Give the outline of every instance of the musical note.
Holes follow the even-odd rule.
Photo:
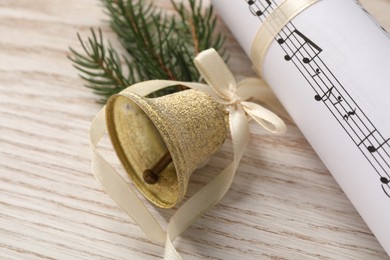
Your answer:
[[[371,146],[367,147],[368,151],[371,153],[377,152],[378,150],[390,141],[390,138],[388,139],[383,143],[381,144],[377,147]]]
[[[389,179],[385,177],[381,177],[381,182],[384,184],[390,184],[390,180]]]
[[[270,0],[265,0],[265,1],[267,5],[268,6],[264,7],[264,10],[261,10],[259,8],[256,4],[255,6],[255,0],[250,0],[247,2],[249,6],[249,8],[252,14],[259,17],[263,15],[268,9],[269,7],[270,9],[271,4],[272,4]],[[258,10],[256,10],[253,8],[254,6],[260,10]]]
[[[306,44],[308,44],[317,50],[317,51],[313,57],[307,58],[309,57],[305,57],[301,60],[306,64],[308,64],[322,52],[322,49],[298,30],[296,29],[295,28],[286,38],[286,39],[281,38],[276,41],[280,44],[284,44],[293,34],[296,34],[304,40],[304,44],[300,43],[300,45],[297,49],[292,55],[288,55],[288,54],[284,57],[286,61],[290,61]]]
[[[318,68],[315,70],[315,74],[310,76],[312,77],[313,79],[314,77],[319,75],[321,72],[319,68]]]
[[[343,118],[347,121],[350,117],[356,115],[356,109],[353,109],[355,110],[348,112],[346,115],[345,114]]]
[[[318,95],[318,93],[315,97],[315,100],[318,101],[327,101],[329,99],[334,88],[334,86],[333,86],[326,92],[325,92],[323,96]]]
[[[334,107],[335,106],[343,101],[342,97],[340,96],[337,97],[337,102],[333,103]]]
[[[390,192],[385,190],[389,190],[389,186],[390,182],[389,178],[385,177],[381,177],[381,179],[380,179],[382,183],[382,188],[385,194],[390,198]]]

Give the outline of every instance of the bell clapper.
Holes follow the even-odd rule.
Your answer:
[[[162,171],[172,162],[172,157],[171,157],[169,152],[166,152],[155,165],[151,168],[150,169],[146,169],[143,173],[143,178],[146,183],[150,184],[154,184],[158,182],[159,176]]]

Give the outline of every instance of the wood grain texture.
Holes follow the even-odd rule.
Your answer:
[[[96,98],[83,84],[67,58],[69,46],[80,48],[76,36],[76,31],[86,36],[90,27],[101,27],[108,38],[118,47],[114,34],[108,29],[99,1],[80,0],[0,0],[0,259],[160,259],[164,248],[147,240],[140,230],[115,204],[103,191],[91,173],[88,134],[89,124],[101,106],[95,103]],[[385,259],[389,258],[368,228],[295,125],[289,123],[287,135],[275,137],[253,124],[251,128],[251,143],[244,156],[231,189],[220,203],[194,224],[174,243],[186,259]],[[228,141],[204,170],[194,173],[187,195],[191,195],[228,163],[231,157],[231,145]],[[229,34],[227,45],[231,54],[230,66],[238,77],[252,75],[249,62],[233,38]],[[363,0],[363,4],[385,28],[390,29],[390,0]],[[161,222],[166,223],[174,210],[153,210]],[[120,170],[119,164],[106,139],[102,148]],[[169,8],[169,0],[155,0],[157,4]]]

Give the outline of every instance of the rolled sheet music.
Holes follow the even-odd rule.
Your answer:
[[[212,0],[212,4],[235,36],[258,70],[268,83],[291,116],[384,248],[390,255],[390,70],[390,37],[355,0],[322,0],[309,6],[291,19],[275,33],[269,46],[261,46],[254,40],[263,36],[258,33],[265,20],[269,20],[283,1],[277,0]],[[260,55],[264,49],[264,59],[252,55]]]

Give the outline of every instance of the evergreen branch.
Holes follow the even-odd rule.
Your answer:
[[[96,94],[108,97],[115,93],[116,93],[125,88],[132,83],[128,79],[124,77],[118,54],[111,46],[107,47],[103,46],[103,39],[101,29],[98,30],[98,38],[94,30],[91,29],[91,33],[92,37],[89,37],[85,43],[82,39],[78,33],[78,35],[84,54],[82,54],[71,48],[70,49],[71,54],[68,58],[73,62],[73,66],[81,72],[80,77],[89,83],[87,87],[91,88]],[[135,69],[131,65],[131,63],[127,63],[129,72]],[[99,101],[101,102],[105,102],[106,98]]]
[[[188,0],[188,9],[183,3],[171,2],[177,15],[170,15],[160,10],[149,1],[141,0],[101,0],[110,19],[110,26],[117,35],[126,52],[122,58],[110,44],[106,46],[100,29],[96,32],[91,28],[91,36],[84,41],[78,36],[82,49],[81,53],[70,48],[71,55],[69,57],[76,69],[80,71],[80,77],[87,82],[86,87],[92,88],[95,93],[102,96],[101,103],[106,102],[108,97],[137,82],[152,79],[165,79],[185,81],[198,81],[200,77],[193,63],[193,58],[201,51],[212,47],[224,54],[222,46],[224,39],[222,34],[214,34],[216,22],[211,6],[204,9],[200,0],[197,5],[194,0]],[[178,86],[157,93],[156,96],[184,89]]]

